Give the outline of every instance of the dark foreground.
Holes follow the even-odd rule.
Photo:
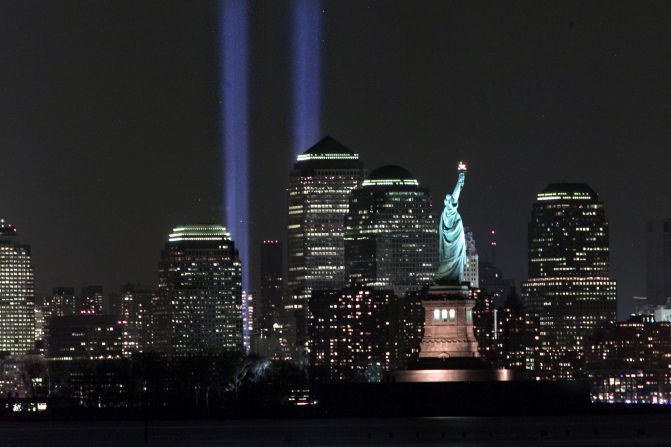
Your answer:
[[[244,445],[319,446],[431,445],[472,446],[484,445],[505,446],[657,446],[671,444],[671,415],[659,414],[632,414],[626,415],[597,415],[529,417],[500,417],[490,418],[472,417],[349,419],[297,419],[210,421],[150,421],[145,442],[145,425],[140,421],[42,421],[0,422],[0,445],[17,446],[65,445],[70,446],[210,446]]]

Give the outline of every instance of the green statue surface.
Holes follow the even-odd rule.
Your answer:
[[[466,243],[465,239],[464,228],[461,217],[458,211],[459,197],[465,181],[466,165],[460,162],[458,168],[459,174],[457,182],[452,193],[445,196],[444,205],[444,209],[441,215],[438,231],[439,241],[439,260],[438,269],[435,278],[436,285],[460,285],[464,279],[464,269],[466,262]]]

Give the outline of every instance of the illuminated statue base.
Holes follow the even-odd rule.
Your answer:
[[[472,312],[475,302],[475,292],[466,285],[457,285],[453,286],[434,286],[427,291],[422,303],[425,315],[424,322],[424,333],[421,344],[420,353],[420,358],[433,358],[478,357],[478,343],[474,336]]]
[[[419,360],[406,371],[397,371],[393,373],[393,380],[399,382],[453,382],[476,381],[508,381],[513,379],[512,371],[504,369],[492,369],[479,357],[477,341],[474,334],[473,319],[473,309],[477,296],[477,289],[472,289],[466,284],[461,285],[433,286],[424,293],[421,302],[424,312],[424,333],[420,347]]]

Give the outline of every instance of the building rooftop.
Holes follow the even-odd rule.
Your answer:
[[[169,242],[194,241],[216,241],[231,240],[230,234],[226,228],[219,224],[211,224],[205,223],[203,224],[198,224],[182,225],[174,228],[169,236]]]
[[[361,187],[374,186],[390,186],[394,185],[411,186],[417,186],[420,184],[409,171],[399,166],[393,165],[385,165],[373,170],[363,182]]]
[[[359,156],[341,143],[330,136],[326,136],[317,143],[311,147],[302,154],[297,157],[298,161],[317,160],[344,159],[357,160]]]
[[[550,184],[539,193],[536,199],[540,201],[561,200],[598,200],[598,194],[588,185],[584,183],[553,183],[555,184]]]

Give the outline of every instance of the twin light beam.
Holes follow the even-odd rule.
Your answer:
[[[242,265],[243,290],[250,291],[249,258],[249,137],[251,128],[249,117],[249,86],[250,64],[249,26],[250,4],[245,0],[225,0],[220,7],[220,92],[222,128],[221,138],[224,164],[224,192],[226,225],[238,248]],[[292,0],[291,40],[293,97],[292,112],[293,122],[291,147],[294,154],[298,154],[316,142],[321,137],[320,120],[322,18],[323,12],[320,0]]]

